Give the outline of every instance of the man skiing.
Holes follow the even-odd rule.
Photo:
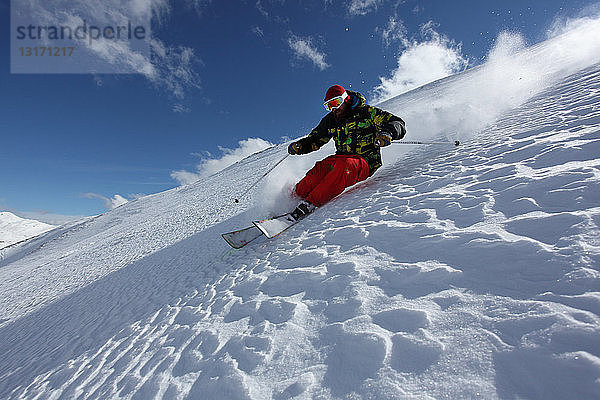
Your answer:
[[[293,155],[303,155],[317,150],[333,138],[336,146],[336,153],[318,162],[295,187],[295,193],[303,200],[292,213],[293,218],[299,220],[317,208],[323,205],[344,191],[344,189],[368,178],[382,165],[380,148],[391,144],[392,140],[402,139],[406,133],[404,120],[392,114],[367,104],[364,96],[357,92],[345,90],[342,86],[334,85],[327,90],[324,100],[324,106],[329,112],[307,136],[289,145],[288,152]]]

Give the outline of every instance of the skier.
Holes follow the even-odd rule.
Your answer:
[[[288,152],[292,155],[303,155],[317,150],[333,138],[336,146],[336,153],[318,162],[295,187],[295,194],[303,199],[292,213],[294,219],[299,220],[326,203],[344,191],[344,189],[368,178],[382,165],[380,148],[391,144],[392,140],[400,140],[406,135],[405,124],[402,119],[390,113],[367,104],[364,96],[357,92],[347,91],[340,85],[334,85],[327,90],[324,100],[324,106],[329,112],[307,136],[289,145]]]

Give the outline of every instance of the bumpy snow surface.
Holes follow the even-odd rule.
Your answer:
[[[600,66],[595,65],[560,80],[516,108],[511,106],[483,129],[457,132],[463,146],[390,146],[384,153],[386,167],[271,241],[262,238],[238,251],[229,248],[219,233],[247,226],[251,220],[288,206],[284,198],[292,182],[331,148],[312,156],[291,158],[237,205],[232,200],[286,154],[285,145],[272,147],[195,184],[133,201],[101,216],[61,228],[4,251],[0,265],[0,398],[153,399],[600,399]],[[410,111],[435,107],[443,91],[473,82],[481,68],[402,96],[381,105],[402,116],[405,109],[412,140],[426,138]],[[478,109],[461,107],[466,116]],[[447,114],[461,118],[458,107]]]

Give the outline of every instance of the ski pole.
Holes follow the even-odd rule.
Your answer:
[[[264,178],[271,172],[289,156],[291,154],[287,154],[280,160],[263,175],[255,182],[243,193],[238,197],[243,197],[255,186]],[[239,198],[235,198],[235,203],[239,203]]]
[[[410,144],[415,145],[436,144],[452,144],[455,146],[459,146],[461,142],[457,141],[431,141],[427,142],[417,141],[396,141],[391,143],[396,144]]]

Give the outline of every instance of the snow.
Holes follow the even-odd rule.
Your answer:
[[[0,398],[373,399],[589,399],[600,398],[600,65],[596,59],[584,66],[570,54],[566,60],[554,59],[548,68],[565,73],[547,74],[540,88],[507,86],[508,93],[523,95],[515,102],[494,102],[483,92],[461,116],[456,116],[486,74],[486,66],[443,80],[381,104],[406,119],[411,140],[459,133],[461,147],[393,145],[384,152],[384,166],[374,177],[352,188],[273,240],[261,238],[241,250],[230,249],[219,234],[249,225],[249,221],[289,207],[286,195],[294,181],[331,147],[304,157],[291,157],[237,205],[232,200],[286,154],[286,144],[266,149],[194,184],[134,200],[99,216],[66,225],[4,251],[0,270]],[[552,41],[520,53],[527,62],[539,62],[538,55],[563,42]],[[480,106],[494,111],[493,117],[476,113]],[[436,113],[427,118],[429,104]],[[434,128],[439,123],[452,129]]]
[[[54,228],[55,226],[34,220],[21,218],[9,212],[5,211],[0,213],[0,249],[31,238]]]

